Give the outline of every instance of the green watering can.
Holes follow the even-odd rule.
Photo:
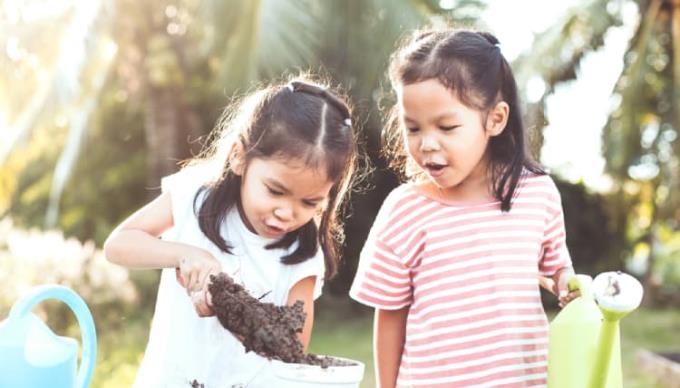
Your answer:
[[[619,320],[638,307],[642,299],[643,291],[640,282],[630,275],[619,272],[607,272],[599,275],[593,280],[587,275],[576,275],[569,282],[570,289],[580,289],[581,296],[570,302],[553,320],[550,325],[548,367],[548,387],[553,388],[622,388],[622,378],[619,327]]]

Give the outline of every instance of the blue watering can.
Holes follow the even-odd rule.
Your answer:
[[[91,380],[96,357],[96,336],[94,322],[86,304],[75,292],[66,287],[57,285],[37,286],[14,304],[10,311],[8,318],[0,323],[0,388],[36,388],[40,387],[63,388],[75,388],[88,387]],[[32,307],[47,299],[56,299],[66,303],[75,313],[82,336],[83,349],[80,367],[77,371],[78,342],[72,338],[56,336],[44,322],[31,313]]]

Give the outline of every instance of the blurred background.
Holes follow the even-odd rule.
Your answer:
[[[251,0],[3,0],[0,10],[0,319],[4,319],[15,299],[33,285],[56,282],[73,288],[88,302],[97,323],[99,349],[93,387],[128,387],[144,352],[160,271],[129,271],[106,262],[100,250],[104,239],[121,220],[159,193],[159,178],[178,169],[177,162],[197,154],[224,106],[258,84],[304,71],[321,74],[346,91],[353,102],[360,135],[375,167],[368,190],[354,193],[346,226],[345,263],[320,300],[311,351],[355,358],[368,363],[363,387],[373,386],[371,351],[371,311],[349,301],[347,295],[362,244],[383,198],[398,182],[378,154],[383,115],[393,102],[385,72],[388,58],[398,40],[413,29],[428,25],[474,26],[493,32],[500,39],[502,52],[512,63],[521,91],[532,152],[551,172],[561,191],[570,251],[578,272],[590,274],[621,269],[638,277],[645,287],[644,306],[623,321],[623,356],[627,387],[665,386],[663,381],[633,365],[639,349],[680,353],[680,303],[680,140],[680,0],[467,1],[463,0]],[[79,336],[73,316],[62,306],[47,302],[40,310],[59,334]],[[547,309],[555,309],[555,298],[545,297]]]

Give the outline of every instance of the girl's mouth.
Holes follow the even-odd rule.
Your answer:
[[[437,177],[443,174],[443,172],[444,168],[448,166],[444,164],[432,163],[426,163],[424,166],[429,175],[433,177]]]
[[[287,232],[283,228],[265,223],[265,227],[268,233],[275,236],[279,236],[284,234]]]

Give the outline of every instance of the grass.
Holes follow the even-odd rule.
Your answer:
[[[310,344],[309,351],[316,354],[330,355],[358,360],[365,364],[365,372],[361,387],[366,388],[374,386],[374,370],[372,354],[372,314],[370,309],[354,310],[345,303],[326,299],[326,305],[317,308],[314,330]]]
[[[348,306],[346,302],[325,299],[323,305],[317,308],[315,327],[310,347],[310,352],[350,358],[363,362],[366,368],[362,388],[374,387],[374,374],[372,356],[372,315],[370,310]],[[622,358],[625,388],[646,388],[659,387],[652,376],[645,375],[636,365],[635,354],[637,350],[643,348],[654,351],[680,351],[680,337],[676,334],[680,329],[680,310],[654,310],[640,309],[622,320]],[[99,331],[99,353],[92,388],[108,388],[127,387],[131,385],[142,356],[148,335],[148,321],[133,321],[122,325],[118,330]]]
[[[634,388],[661,387],[652,376],[644,374],[636,365],[635,354],[637,350],[643,348],[651,351],[660,352],[666,351],[671,352],[680,352],[680,338],[677,334],[680,330],[680,310],[645,310],[634,311],[630,316],[624,318],[621,323],[622,351],[622,363],[625,387]]]
[[[624,385],[627,388],[644,388],[663,387],[656,382],[654,377],[646,374],[636,366],[636,350],[643,349],[654,351],[668,351],[680,352],[680,338],[677,334],[680,330],[680,310],[655,310],[639,309],[622,320],[621,329],[622,365]],[[320,309],[310,349],[314,353],[335,355],[354,359],[363,362],[366,367],[365,376],[361,388],[374,387],[374,375],[372,355],[372,317],[370,313],[357,314],[340,305]],[[342,319],[349,316],[356,316],[351,319]]]

